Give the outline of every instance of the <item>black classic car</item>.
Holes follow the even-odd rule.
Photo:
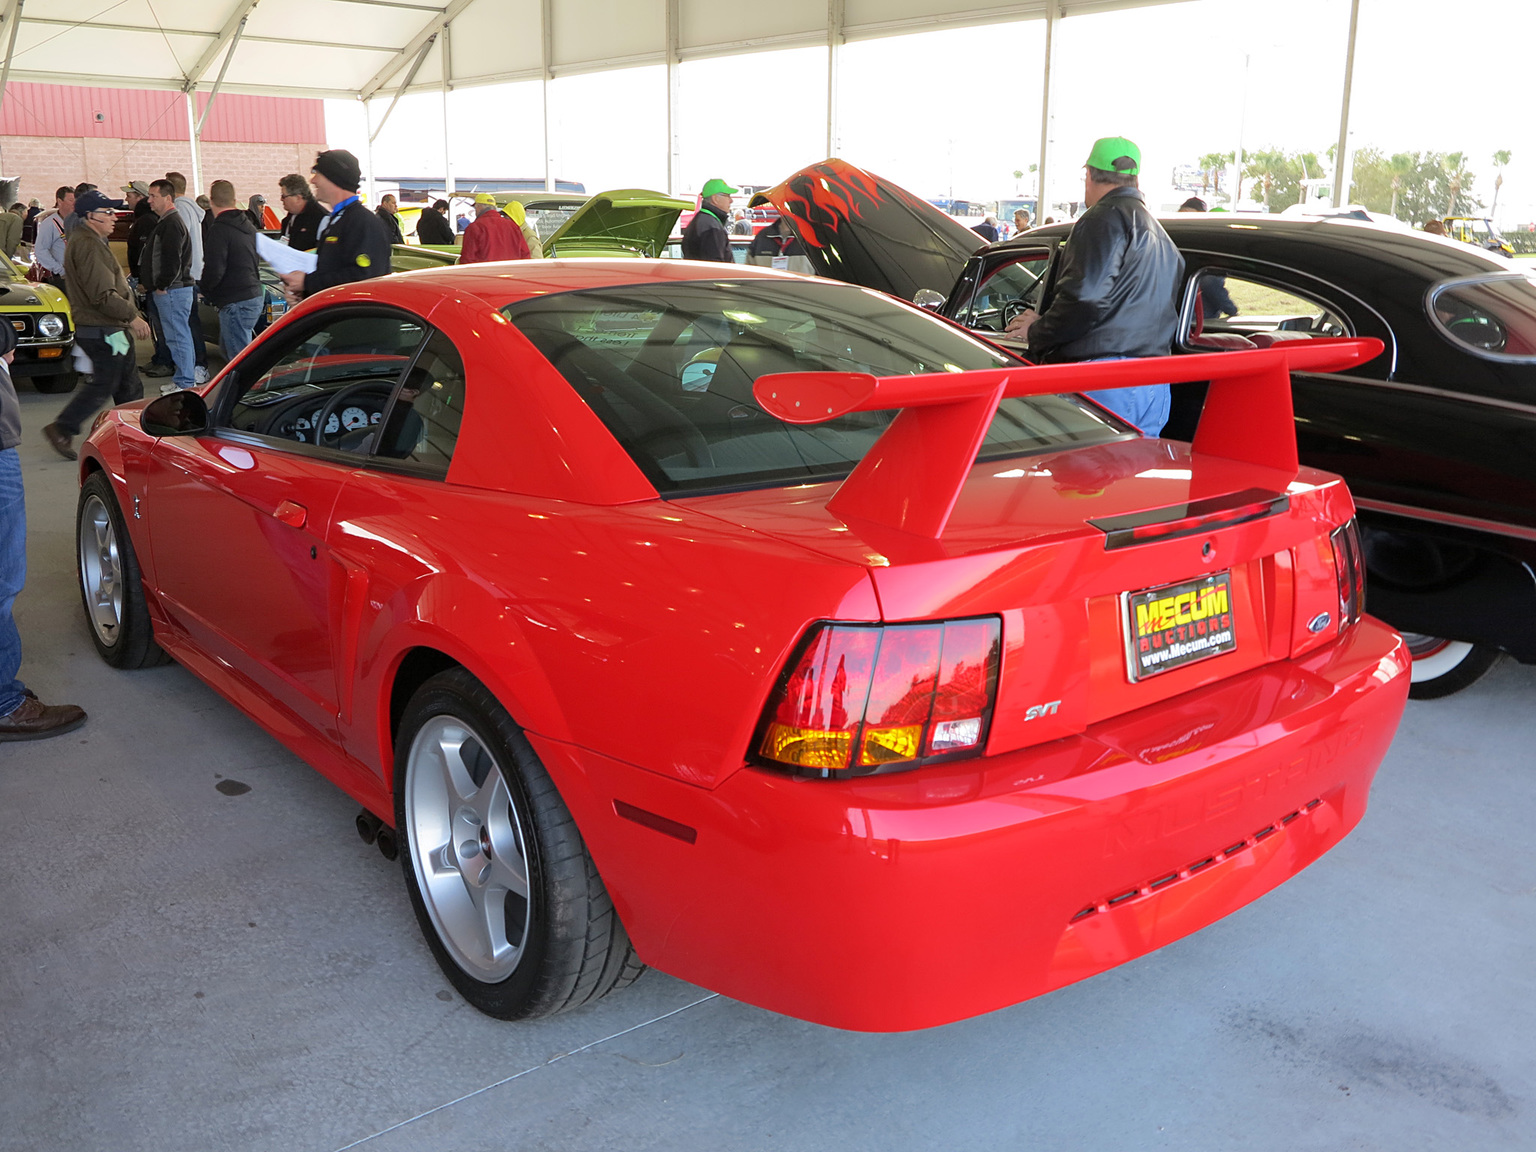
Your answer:
[[[1348,221],[1186,213],[1161,219],[1186,260],[1177,349],[1188,352],[1268,346],[1278,341],[1342,335],[1379,337],[1387,349],[1379,358],[1348,374],[1295,374],[1292,392],[1301,461],[1345,476],[1359,508],[1368,566],[1368,608],[1404,633],[1415,655],[1413,695],[1442,696],[1472,683],[1505,651],[1524,663],[1536,663],[1536,280],[1512,261],[1447,239]],[[975,247],[948,218],[878,178],[834,161],[802,171],[767,195],[794,218],[819,273],[918,298],[957,322],[1011,344],[1003,329],[1017,312],[1049,304],[1055,260],[1071,225],[1048,226],[955,258],[956,250]],[[1204,397],[1204,385],[1178,385],[1165,437],[1192,436]]]

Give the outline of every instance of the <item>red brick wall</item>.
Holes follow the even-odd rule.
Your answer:
[[[94,137],[56,137],[0,135],[0,175],[20,178],[22,202],[35,198],[45,206],[51,206],[56,187],[89,181],[116,195],[117,187],[135,179],[153,180],[174,169],[192,178],[189,144],[184,141],[131,140]],[[277,209],[277,179],[291,171],[307,175],[317,153],[326,147],[325,143],[292,144],[204,141],[201,148],[203,175],[202,192],[217,178],[233,181],[237,198],[243,203],[251,192],[262,192]]]

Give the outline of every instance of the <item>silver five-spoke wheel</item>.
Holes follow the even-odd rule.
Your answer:
[[[634,980],[643,970],[571,814],[528,739],[496,697],[462,667],[450,667],[424,680],[412,695],[399,718],[394,777],[394,811],[405,883],[428,945],[449,981],[475,1007],[501,1019],[544,1017],[591,1001]]]
[[[530,895],[526,841],[501,768],[482,742],[459,718],[439,715],[428,720],[417,733],[410,748],[406,778],[405,810],[417,880],[428,912],[445,948],[466,972],[482,982],[497,983],[507,978],[518,966],[528,934]]]
[[[124,581],[116,531],[110,512],[100,496],[89,492],[82,501],[79,520],[79,571],[88,617],[97,638],[102,645],[112,648],[119,640],[123,615]]]

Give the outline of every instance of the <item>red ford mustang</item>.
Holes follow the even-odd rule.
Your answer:
[[[1337,477],[1296,467],[1286,366],[1335,369],[1376,354],[1369,341],[1304,341],[1252,353],[1032,369],[926,311],[850,285],[680,262],[583,261],[459,267],[390,277],[324,293],[289,313],[207,387],[107,413],[82,449],[78,533],[83,604],[100,654],[123,669],[177,659],[365,806],[358,827],[399,858],[430,949],[469,1002],[506,1019],[544,1015],[593,1000],[652,966],[748,1002],[827,1025],[873,1031],[921,1028],[996,1009],[1094,974],[1197,930],[1286,881],[1354,827],[1405,702],[1408,658],[1397,635],[1359,611],[1362,569],[1349,494]],[[1191,377],[1213,381],[1194,445],[1142,438],[1076,390]]]

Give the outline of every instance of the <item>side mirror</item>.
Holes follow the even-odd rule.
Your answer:
[[[189,390],[180,390],[157,398],[141,410],[140,427],[151,436],[197,435],[206,432],[209,426],[209,411],[205,400],[199,393]]]
[[[944,294],[930,288],[921,288],[914,294],[913,302],[923,308],[938,311],[944,304],[947,298]]]

